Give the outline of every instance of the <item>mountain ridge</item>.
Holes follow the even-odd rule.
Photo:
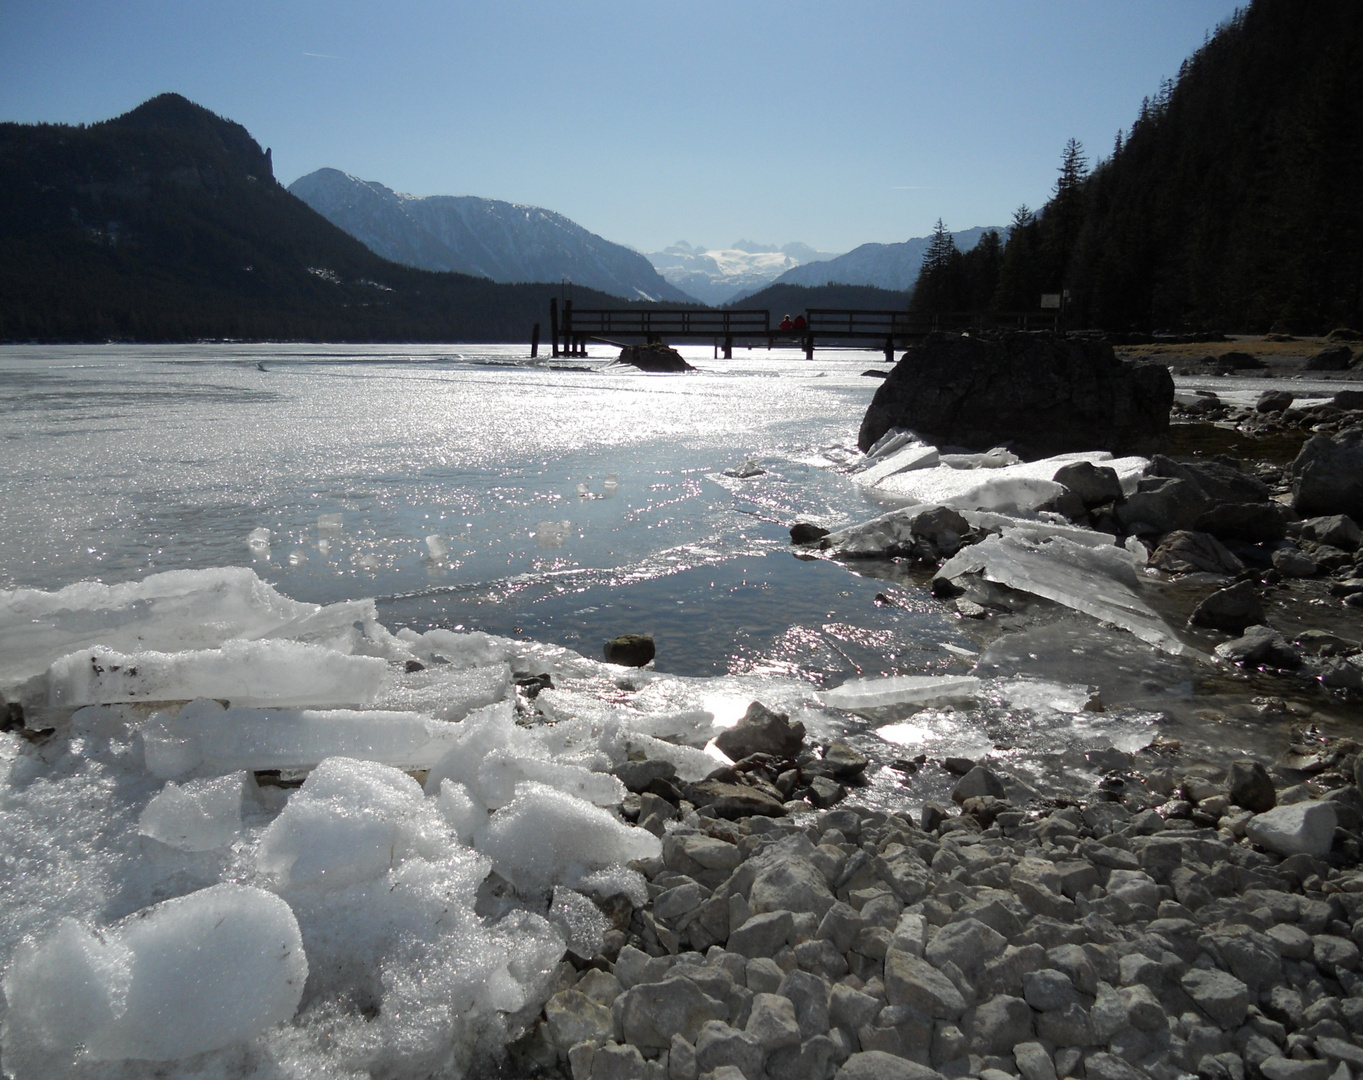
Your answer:
[[[547,282],[557,284],[566,279],[575,284],[630,299],[694,303],[695,298],[663,279],[644,256],[592,233],[559,213],[538,207],[475,196],[418,196],[396,192],[377,181],[366,181],[334,168],[321,168],[294,181],[287,189],[337,226],[386,259],[425,270],[458,272],[486,277],[500,283]]]

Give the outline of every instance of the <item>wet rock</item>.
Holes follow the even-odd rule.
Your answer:
[[[661,343],[630,345],[623,348],[617,361],[630,364],[644,371],[670,373],[696,370],[677,351]]]
[[[1282,413],[1291,405],[1295,397],[1291,392],[1276,390],[1269,390],[1261,394],[1255,405],[1255,410],[1259,413],[1265,414]]]
[[[1346,344],[1337,344],[1325,348],[1307,358],[1304,369],[1310,371],[1339,371],[1348,370],[1353,360],[1352,350]]]
[[[723,475],[733,478],[746,479],[765,474],[767,472],[754,460],[750,459],[744,461],[737,466],[724,470]]]
[[[1000,799],[1006,799],[1006,790],[1002,782],[996,774],[984,766],[974,766],[957,783],[951,793],[952,800],[959,804],[970,798],[988,796]]]
[[[785,806],[779,799],[756,788],[741,784],[727,783],[716,780],[705,780],[688,786],[686,790],[687,796],[696,806],[712,807],[717,816],[731,820],[752,816],[783,817],[787,812]]]
[[[1346,551],[1356,551],[1363,542],[1363,532],[1351,518],[1342,514],[1337,514],[1306,519],[1300,523],[1299,538],[1322,543]]]
[[[716,746],[735,762],[756,753],[761,753],[786,758],[798,755],[805,737],[804,725],[800,722],[790,723],[788,716],[770,710],[758,702],[752,702],[737,725],[719,734],[715,741]]]
[[[1195,524],[1196,528],[1221,539],[1249,543],[1266,543],[1280,540],[1286,536],[1290,515],[1287,508],[1273,502],[1220,503],[1198,517]]]
[[[820,526],[809,523],[800,522],[791,527],[790,532],[792,544],[801,545],[815,544],[829,534],[829,530]]]
[[[1302,660],[1300,653],[1289,644],[1283,636],[1269,626],[1254,625],[1247,628],[1242,637],[1217,646],[1213,654],[1221,660],[1243,666],[1293,670],[1301,666]]]
[[[1291,466],[1292,478],[1293,508],[1299,515],[1310,516],[1343,514],[1357,520],[1363,519],[1363,427],[1353,427],[1335,436],[1319,434],[1308,440]]]
[[[1330,802],[1317,802],[1303,802],[1277,807],[1256,815],[1246,826],[1246,835],[1255,844],[1285,856],[1298,854],[1323,855],[1332,847],[1337,818],[1336,810]]]
[[[1242,572],[1245,565],[1213,535],[1206,531],[1177,530],[1166,535],[1149,559],[1149,565],[1169,573],[1207,573],[1233,575]]]
[[[651,790],[651,786],[658,780],[673,781],[676,776],[676,767],[671,762],[660,760],[646,760],[642,761],[626,761],[617,766],[613,771],[629,791],[642,794]]]
[[[1190,482],[1214,505],[1268,502],[1271,494],[1269,487],[1261,480],[1245,473],[1233,465],[1217,461],[1201,461],[1197,462],[1179,461],[1157,453],[1152,458],[1146,472],[1147,477],[1168,477]]]
[[[970,533],[970,525],[959,512],[949,507],[935,507],[915,515],[911,525],[911,535],[930,542],[941,557],[951,557],[961,548],[963,539]]]
[[[864,773],[869,764],[868,758],[842,741],[835,741],[826,748],[823,755],[823,763],[831,770],[833,779],[844,782],[855,780]]]
[[[892,427],[908,427],[935,444],[952,444],[982,451],[1007,443],[1024,457],[1033,458],[1070,451],[1105,449],[1118,453],[1149,452],[1167,435],[1169,410],[1173,400],[1173,380],[1163,365],[1131,365],[1118,361],[1108,343],[1091,339],[1040,334],[1002,334],[991,338],[935,334],[909,351],[877,390],[860,428],[858,444],[865,451]]]
[[[643,667],[655,658],[655,644],[651,635],[624,634],[611,639],[604,644],[604,657],[606,662],[626,666]]]
[[[1200,516],[1212,506],[1211,500],[1190,480],[1165,477],[1147,477],[1139,480],[1137,491],[1116,505],[1113,510],[1117,521],[1126,531],[1144,534],[1163,534],[1177,530],[1191,530]]]
[[[1232,803],[1258,814],[1271,809],[1276,805],[1276,794],[1272,780],[1267,771],[1260,762],[1250,759],[1241,759],[1232,763],[1228,771],[1227,782],[1228,793]]]
[[[1222,630],[1229,633],[1243,634],[1248,628],[1264,623],[1265,613],[1253,582],[1243,581],[1212,593],[1195,608],[1189,620],[1192,625]]]
[[[1272,556],[1272,565],[1283,577],[1294,578],[1314,577],[1319,571],[1319,567],[1315,560],[1303,552],[1293,547],[1284,547],[1275,551]]]
[[[809,780],[808,797],[810,802],[817,808],[828,808],[834,806],[846,796],[846,788],[841,784],[829,778],[821,776],[814,776]]]
[[[1121,498],[1123,493],[1120,481],[1115,470],[1107,466],[1097,466],[1089,462],[1081,461],[1062,466],[1053,476],[1054,481],[1063,485],[1079,497],[1086,509],[1092,509],[1115,502]]]

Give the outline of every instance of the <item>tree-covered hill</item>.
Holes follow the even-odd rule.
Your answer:
[[[760,291],[726,306],[738,309],[770,310],[774,324],[786,313],[794,315],[812,308],[871,310],[903,310],[908,294],[870,286],[835,284],[809,286],[774,283]]]
[[[1082,147],[1067,146],[1053,198],[1035,216],[1023,206],[1008,231],[990,304],[997,309],[1036,308],[1040,294],[1068,291],[1067,324],[1116,330],[1193,329],[1318,331],[1363,322],[1363,4],[1356,0],[1256,0],[1221,26],[1143,108],[1129,131],[1120,133],[1111,155],[1089,170]],[[928,265],[919,281],[917,307],[933,307],[954,288],[935,279],[961,273],[958,258]]]
[[[207,338],[360,341],[525,341],[534,322],[546,323],[549,298],[558,295],[559,285],[500,285],[478,277],[414,270],[385,261],[316,213],[274,181],[270,158],[243,128],[173,94],[164,94],[116,119],[88,126],[0,124],[0,340],[77,341],[180,341]],[[573,297],[578,306],[623,307],[620,299],[578,288]]]

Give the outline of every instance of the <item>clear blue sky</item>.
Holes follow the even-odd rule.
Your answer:
[[[679,239],[719,247],[741,238],[774,244],[798,239],[828,251],[927,234],[939,216],[953,229],[1007,222],[1018,203],[1040,206],[1049,194],[1065,139],[1080,138],[1091,157],[1109,154],[1116,133],[1236,5],[1232,0],[968,0],[775,4],[729,0],[360,3],[349,0],[0,0],[0,120],[90,122],[120,114],[156,93],[173,90],[241,124],[273,152],[276,174],[284,183],[326,165],[415,194],[474,194],[550,207],[607,238],[650,252]]]

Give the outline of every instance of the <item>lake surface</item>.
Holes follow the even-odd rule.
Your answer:
[[[530,363],[525,346],[111,346],[0,347],[0,588],[55,589],[79,580],[127,581],[161,570],[247,564],[290,597],[317,603],[374,596],[389,628],[459,628],[553,642],[599,658],[603,641],[619,633],[651,633],[658,643],[657,671],[677,676],[793,680],[821,688],[863,675],[980,673],[1099,688],[1106,703],[1132,711],[1078,716],[1053,693],[999,692],[969,711],[874,717],[856,735],[891,756],[919,751],[1081,751],[1085,740],[1134,747],[1147,741],[1158,720],[1178,737],[1272,753],[1284,730],[1247,706],[1209,714],[1206,704],[1247,703],[1265,688],[1241,680],[1211,679],[1193,658],[1173,659],[1082,617],[1042,604],[984,625],[961,619],[909,571],[879,562],[856,568],[795,556],[787,532],[796,519],[837,526],[884,512],[847,479],[861,417],[879,382],[861,372],[882,365],[878,352],[821,350],[811,362],[794,350],[738,350],[731,362],[713,358],[710,347],[683,348],[698,373],[659,377],[608,365],[614,351],[599,346],[587,361]],[[725,475],[747,461],[763,471],[747,478]],[[731,689],[740,707],[757,682]],[[1258,389],[1221,378],[1215,390]]]

